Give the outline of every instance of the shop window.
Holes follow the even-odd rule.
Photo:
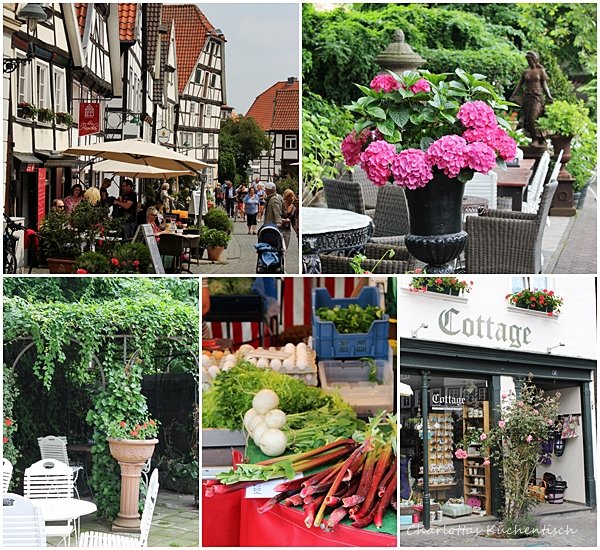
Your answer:
[[[294,135],[285,135],[284,140],[284,149],[289,150],[295,150],[297,147],[297,137]]]
[[[537,276],[529,276],[525,277],[512,277],[511,284],[511,292],[517,292],[521,290],[527,289],[531,290],[548,288],[549,283],[547,277]]]

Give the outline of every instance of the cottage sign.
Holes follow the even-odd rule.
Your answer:
[[[88,135],[95,134],[100,132],[100,103],[85,103],[81,102],[79,108],[79,123],[78,128],[80,137]]]
[[[532,332],[530,328],[526,326],[521,326],[514,324],[509,325],[505,323],[494,321],[489,315],[486,320],[480,315],[475,319],[468,317],[462,317],[460,311],[454,308],[450,308],[442,311],[438,318],[438,324],[443,333],[451,336],[455,336],[461,334],[469,338],[476,338],[480,340],[488,340],[510,345],[509,347],[517,349],[523,345],[527,345],[532,343],[530,339]]]

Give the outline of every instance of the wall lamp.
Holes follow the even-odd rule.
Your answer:
[[[27,3],[17,14],[17,19],[26,21],[27,33],[27,53],[25,58],[3,58],[3,73],[13,73],[19,66],[28,64],[34,59],[34,53],[33,42],[31,41],[30,28],[35,28],[38,22],[44,21],[48,20],[48,16],[40,4],[32,3]]]
[[[563,347],[566,345],[563,343],[559,343],[559,344],[555,346],[549,347],[546,348],[547,352],[547,354],[551,354],[553,349],[554,349],[558,347]]]
[[[421,325],[416,329],[411,331],[411,337],[413,338],[417,338],[417,334],[419,330],[423,328],[427,329],[428,327],[429,326],[425,323],[421,323]]]

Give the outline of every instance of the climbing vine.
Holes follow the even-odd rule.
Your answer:
[[[196,360],[199,335],[198,283],[196,279],[103,278],[89,280],[89,284],[80,285],[75,294],[68,286],[69,279],[62,280],[66,288],[64,293],[56,292],[56,286],[41,280],[41,286],[51,290],[46,301],[39,292],[28,293],[37,280],[29,280],[21,289],[11,281],[5,289],[4,310],[4,348],[23,346],[23,340],[31,339],[37,351],[30,367],[47,392],[51,392],[58,369],[68,370],[70,380],[92,392],[93,407],[86,414],[86,420],[93,430],[93,465],[90,483],[94,491],[100,516],[110,520],[114,518],[119,509],[120,477],[118,464],[110,455],[106,438],[108,426],[123,419],[147,416],[147,405],[141,390],[142,375],[155,372],[152,358],[157,350],[168,348],[163,339],[176,339],[179,350],[187,350],[177,366],[197,378],[199,369]]]
[[[14,418],[13,409],[15,401],[19,397],[20,392],[16,384],[16,380],[13,371],[5,365],[3,365],[3,457],[10,461],[14,465],[19,457],[20,453],[15,446],[13,436],[17,429],[17,424]]]

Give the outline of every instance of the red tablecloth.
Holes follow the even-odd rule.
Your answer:
[[[244,491],[237,491],[232,493],[213,496],[209,498],[202,495],[202,546],[231,546],[235,547],[240,546],[240,507]]]
[[[247,499],[243,498],[241,502],[241,510],[239,540],[239,546],[261,546],[265,547],[276,546],[299,547],[297,546],[338,547],[346,546],[355,547],[397,547],[397,538],[390,535],[357,529],[348,526],[340,525],[333,532],[327,533],[320,529],[313,528],[309,529],[304,525],[302,511],[278,505],[267,513],[260,514],[256,511],[267,499]],[[225,516],[221,516],[222,523]],[[204,524],[204,530],[208,525]]]

